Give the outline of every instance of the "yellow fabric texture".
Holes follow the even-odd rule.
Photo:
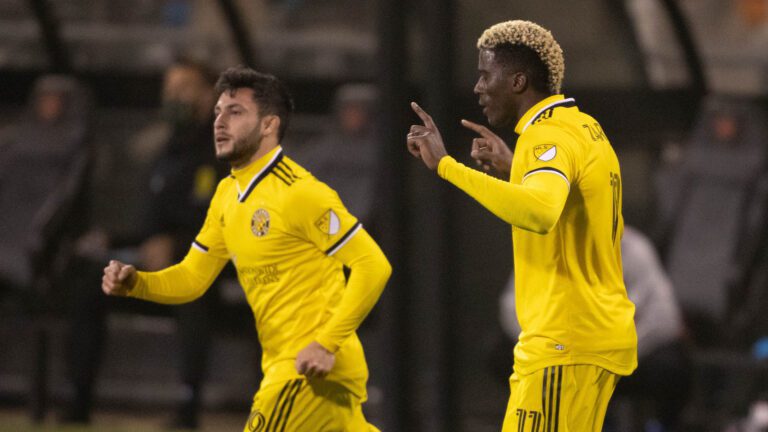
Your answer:
[[[634,324],[634,306],[628,298],[623,281],[620,246],[623,224],[621,213],[621,179],[618,159],[599,123],[576,107],[574,100],[555,95],[536,104],[521,119],[516,128],[520,136],[516,143],[509,183],[503,182],[464,166],[449,157],[442,158],[438,167],[439,175],[468,193],[499,217],[512,225],[517,313],[522,330],[515,348],[515,371],[526,374],[552,365],[592,364],[621,375],[630,374],[637,366],[637,340]]]
[[[296,354],[314,340],[336,354],[336,363],[326,379],[341,384],[363,400],[368,372],[362,348],[355,331],[378,299],[391,272],[390,264],[375,242],[344,206],[336,193],[282,153],[282,147],[277,148],[242,170],[233,170],[231,175],[220,182],[209,208],[205,223],[188,254],[180,264],[156,273],[139,272],[139,281],[130,296],[163,303],[182,303],[201,296],[230,259],[233,263],[253,314],[262,349],[263,386],[300,377],[295,368]],[[350,268],[350,277],[347,283],[343,271],[344,264]]]
[[[534,431],[583,432],[601,432],[606,411],[611,397],[620,378],[618,375],[594,365],[563,365],[544,368],[527,375],[520,374],[516,372],[510,377],[510,396],[503,425],[502,432]]]
[[[550,231],[558,220],[569,191],[567,182],[555,175],[543,175],[533,176],[527,180],[525,186],[510,183],[487,175],[478,171],[469,169],[449,156],[442,158],[438,166],[438,174],[462,189],[495,215],[511,225],[537,233],[546,233]]]
[[[351,432],[378,432],[377,428],[367,422],[363,413],[360,400],[339,384],[325,380],[313,380],[295,379],[287,382],[261,388],[254,398],[249,418],[244,428],[243,432],[285,431],[298,432],[336,431]]]

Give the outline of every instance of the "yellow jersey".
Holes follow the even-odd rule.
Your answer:
[[[634,323],[634,305],[628,298],[623,281],[620,241],[623,232],[621,177],[618,159],[599,123],[576,107],[574,100],[556,94],[541,101],[525,113],[515,128],[519,135],[513,158],[509,182],[504,182],[463,166],[448,156],[438,166],[439,174],[467,192],[512,225],[517,314],[522,330],[515,348],[515,369],[524,375],[553,365],[592,364],[621,375],[629,375],[637,366],[637,340]]]
[[[336,354],[335,364],[326,379],[340,383],[362,399],[366,397],[365,386],[368,372],[361,344],[355,331],[378,298],[389,275],[389,264],[355,217],[348,212],[335,192],[285,155],[278,146],[257,161],[240,170],[232,170],[231,175],[221,181],[211,202],[205,222],[186,258],[178,265],[156,273],[139,272],[139,283],[130,291],[131,296],[166,303],[182,303],[201,295],[229,259],[234,264],[240,282],[252,311],[263,352],[262,365],[264,376],[261,387],[300,377],[295,366],[296,354],[314,340]],[[374,279],[365,279],[365,271],[356,269],[356,263],[365,256],[372,257],[379,271]],[[345,263],[352,268],[349,283],[345,279],[343,269]]]

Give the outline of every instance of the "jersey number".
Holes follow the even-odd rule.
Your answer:
[[[612,192],[612,199],[613,203],[612,208],[612,239],[615,243],[617,234],[618,226],[618,221],[620,212],[621,200],[621,180],[619,174],[611,172],[610,175],[610,181]]]
[[[533,411],[527,411],[523,409],[517,409],[516,412],[518,422],[517,427],[518,432],[524,432],[528,431],[533,432],[539,432],[542,418],[543,416],[541,412]],[[526,427],[527,419],[530,419],[529,427],[527,430]]]

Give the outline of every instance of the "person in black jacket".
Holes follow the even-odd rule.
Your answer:
[[[169,129],[168,140],[152,165],[147,183],[148,207],[144,211],[147,220],[141,225],[149,227],[137,249],[138,258],[146,269],[160,269],[180,260],[188,249],[205,217],[207,206],[219,180],[226,173],[226,167],[216,161],[212,147],[212,109],[215,99],[212,88],[216,77],[204,64],[188,59],[178,59],[164,74],[162,116]],[[102,231],[95,230],[82,238],[79,246],[86,256],[84,265],[93,271],[79,272],[81,283],[76,283],[70,352],[70,363],[73,397],[63,417],[64,422],[89,423],[95,381],[105,337],[105,318],[115,300],[104,297],[98,289],[102,267],[100,257],[111,247],[110,236]],[[198,426],[198,418],[211,338],[210,308],[216,294],[215,290],[196,302],[168,310],[177,317],[181,349],[181,377],[185,387],[184,398],[172,423],[174,427],[193,429]]]

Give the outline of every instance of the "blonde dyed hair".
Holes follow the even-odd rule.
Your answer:
[[[495,24],[484,31],[478,40],[477,45],[478,49],[494,49],[503,44],[518,45],[527,47],[536,53],[547,69],[548,73],[547,85],[552,94],[560,94],[565,68],[563,52],[551,32],[533,22],[521,20],[513,20]]]

